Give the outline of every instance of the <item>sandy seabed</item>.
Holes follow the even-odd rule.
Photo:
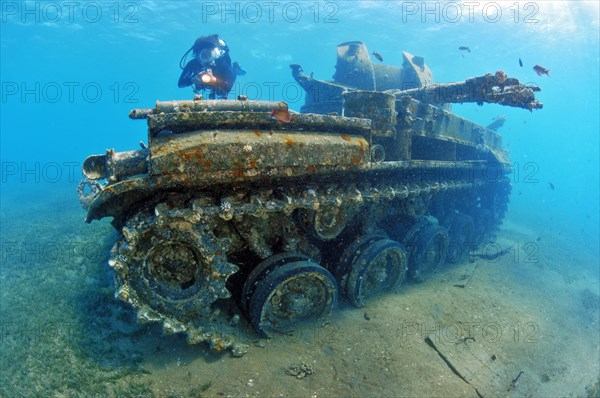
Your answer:
[[[18,207],[24,201],[3,198],[1,219],[2,257],[0,272],[0,396],[77,397],[81,396],[146,397],[288,397],[513,396],[599,397],[600,352],[599,261],[593,247],[538,226],[534,229],[508,217],[498,234],[497,244],[514,248],[496,260],[477,258],[446,266],[422,284],[404,283],[398,291],[371,301],[365,308],[357,309],[344,304],[328,319],[267,341],[258,339],[250,329],[246,331],[251,349],[243,358],[211,353],[204,345],[188,346],[183,336],[163,336],[159,325],[137,325],[133,309],[114,298],[112,275],[106,261],[117,234],[107,221],[83,224],[83,211],[70,198],[48,196],[36,206]]]

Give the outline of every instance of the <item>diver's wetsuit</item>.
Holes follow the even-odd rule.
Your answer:
[[[189,61],[183,70],[179,78],[178,85],[179,88],[183,88],[189,86],[193,84],[192,79],[193,77],[197,76],[202,69],[202,64],[196,59],[192,59],[194,60]]]
[[[236,63],[232,64],[226,45],[219,44],[219,40],[217,35],[199,38],[194,45],[193,49],[195,57],[186,64],[179,78],[178,85],[181,88],[193,85],[196,92],[207,89],[211,90],[209,98],[213,99],[217,96],[222,99],[226,99],[228,94],[231,90],[241,69]],[[206,62],[201,62],[197,55],[204,50],[210,50],[214,48],[223,48],[224,53],[219,57],[215,59],[211,59]],[[211,70],[213,76],[217,79],[217,83],[213,85],[208,85],[204,84],[199,80],[198,74],[208,69]]]

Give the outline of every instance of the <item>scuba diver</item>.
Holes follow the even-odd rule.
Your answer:
[[[241,68],[237,62],[232,63],[229,54],[229,49],[225,42],[216,34],[208,36],[202,36],[197,39],[194,44],[182,57],[180,61],[180,68],[183,69],[177,85],[181,88],[193,85],[195,93],[210,89],[209,99],[226,99],[234,84],[238,75],[243,75],[247,73]],[[184,66],[183,65],[191,51],[194,58]]]

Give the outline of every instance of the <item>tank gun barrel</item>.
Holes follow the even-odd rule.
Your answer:
[[[515,78],[509,78],[503,73],[496,73],[495,75],[489,74],[468,79],[462,82],[439,84],[428,84],[423,87],[405,90],[389,90],[385,92],[394,95],[397,99],[407,96],[411,97],[422,102],[433,104],[474,102],[480,105],[484,103],[496,103],[501,105],[521,108],[529,110],[540,109],[544,106],[540,101],[535,99],[535,92],[542,91],[538,86],[522,84]]]

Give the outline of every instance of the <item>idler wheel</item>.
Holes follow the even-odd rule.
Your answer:
[[[421,223],[419,222],[409,231],[403,243],[409,249],[409,275],[416,281],[422,282],[425,276],[434,272],[440,267],[445,260],[449,242],[448,232],[444,227],[431,223]]]
[[[350,301],[358,307],[363,307],[367,299],[381,293],[392,289],[400,284],[406,273],[408,257],[403,245],[395,241],[383,238],[375,238],[357,247],[356,251],[348,258],[351,262],[350,271],[344,286],[345,293]]]
[[[445,225],[447,226],[449,238],[449,244],[446,256],[446,261],[450,263],[455,263],[460,262],[469,249],[469,247],[473,247],[476,242],[474,242],[474,236],[475,226],[473,220],[470,216],[459,213],[453,213],[445,220]]]
[[[337,302],[337,285],[335,279],[326,269],[310,260],[291,262],[276,268],[268,274],[257,284],[249,304],[249,319],[256,331],[263,337],[268,337],[277,332],[288,332],[302,322],[318,319],[330,313]]]
[[[255,291],[257,286],[263,278],[275,269],[288,263],[302,261],[310,261],[309,257],[299,253],[294,253],[286,252],[284,253],[280,253],[269,257],[257,265],[248,276],[243,286],[241,297],[241,306],[243,311],[247,314],[250,301]]]

